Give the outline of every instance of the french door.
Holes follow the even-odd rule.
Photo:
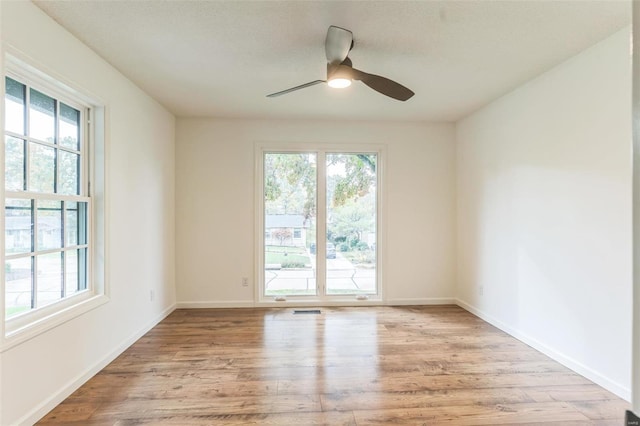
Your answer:
[[[260,168],[261,238],[259,245],[259,290],[261,299],[289,300],[294,299],[340,299],[349,298],[366,299],[379,296],[378,259],[379,151],[343,151],[327,149],[303,151],[261,151]]]

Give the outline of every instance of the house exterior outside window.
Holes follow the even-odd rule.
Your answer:
[[[290,246],[307,247],[306,235],[309,227],[309,222],[303,215],[295,214],[267,214],[265,217],[265,243],[271,245]]]

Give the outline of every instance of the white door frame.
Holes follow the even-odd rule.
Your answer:
[[[254,207],[255,217],[254,231],[255,238],[254,273],[254,301],[256,305],[314,306],[367,305],[384,305],[385,285],[386,245],[385,196],[386,188],[384,176],[385,171],[386,145],[380,144],[338,144],[316,143],[271,143],[259,142],[254,145],[255,197]],[[326,153],[368,153],[377,154],[377,212],[376,273],[377,295],[371,295],[365,300],[358,299],[353,295],[326,295],[324,289],[318,289],[316,296],[288,296],[284,298],[276,298],[264,295],[264,240],[265,236],[264,219],[264,155],[271,152],[280,153],[317,153],[317,164],[326,162]],[[318,214],[316,236],[326,235],[326,220],[319,220],[326,216],[326,198],[319,194],[325,194],[326,176],[324,167],[318,167],[317,184],[317,198],[316,207]],[[316,245],[317,260],[316,269],[316,285],[325,284],[326,238],[317,238]]]

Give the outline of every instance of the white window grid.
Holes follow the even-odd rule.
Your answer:
[[[23,189],[19,191],[5,190],[5,200],[14,199],[31,200],[32,217],[31,250],[19,253],[5,254],[5,261],[24,258],[32,258],[32,307],[28,311],[8,318],[12,319],[27,315],[40,307],[38,301],[38,256],[54,253],[64,253],[74,251],[85,249],[86,257],[86,287],[73,295],[92,291],[91,268],[91,260],[92,200],[90,196],[89,161],[90,140],[89,131],[91,111],[89,107],[67,96],[56,88],[31,82],[29,78],[8,71],[5,76],[25,85],[25,99],[24,134],[4,130],[5,135],[24,142],[24,166]],[[55,128],[55,142],[60,142],[60,129],[58,125],[60,105],[62,103],[79,111],[79,149],[75,149],[30,136],[30,88],[54,99],[56,115]],[[55,161],[54,191],[58,190],[61,170],[58,152],[62,151],[79,155],[80,165],[78,172],[78,195],[38,192],[29,190],[31,147],[35,144],[55,149]],[[62,202],[61,212],[62,216],[62,247],[50,249],[38,249],[38,221],[35,217],[38,213],[40,202],[57,201]],[[79,203],[86,203],[85,244],[67,245],[66,231],[68,218],[67,207],[69,202],[77,202],[78,222],[80,218],[80,210]],[[58,301],[68,299],[65,294],[67,287],[66,262],[62,262],[62,298]],[[45,305],[50,306],[55,303]]]

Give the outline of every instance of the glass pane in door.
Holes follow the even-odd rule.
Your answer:
[[[316,295],[316,205],[317,157],[315,153],[265,153],[264,160],[264,288],[265,296]]]
[[[353,154],[335,153],[326,155],[326,259],[326,295],[345,294],[377,294],[376,271],[377,211],[377,155],[363,153]]]

